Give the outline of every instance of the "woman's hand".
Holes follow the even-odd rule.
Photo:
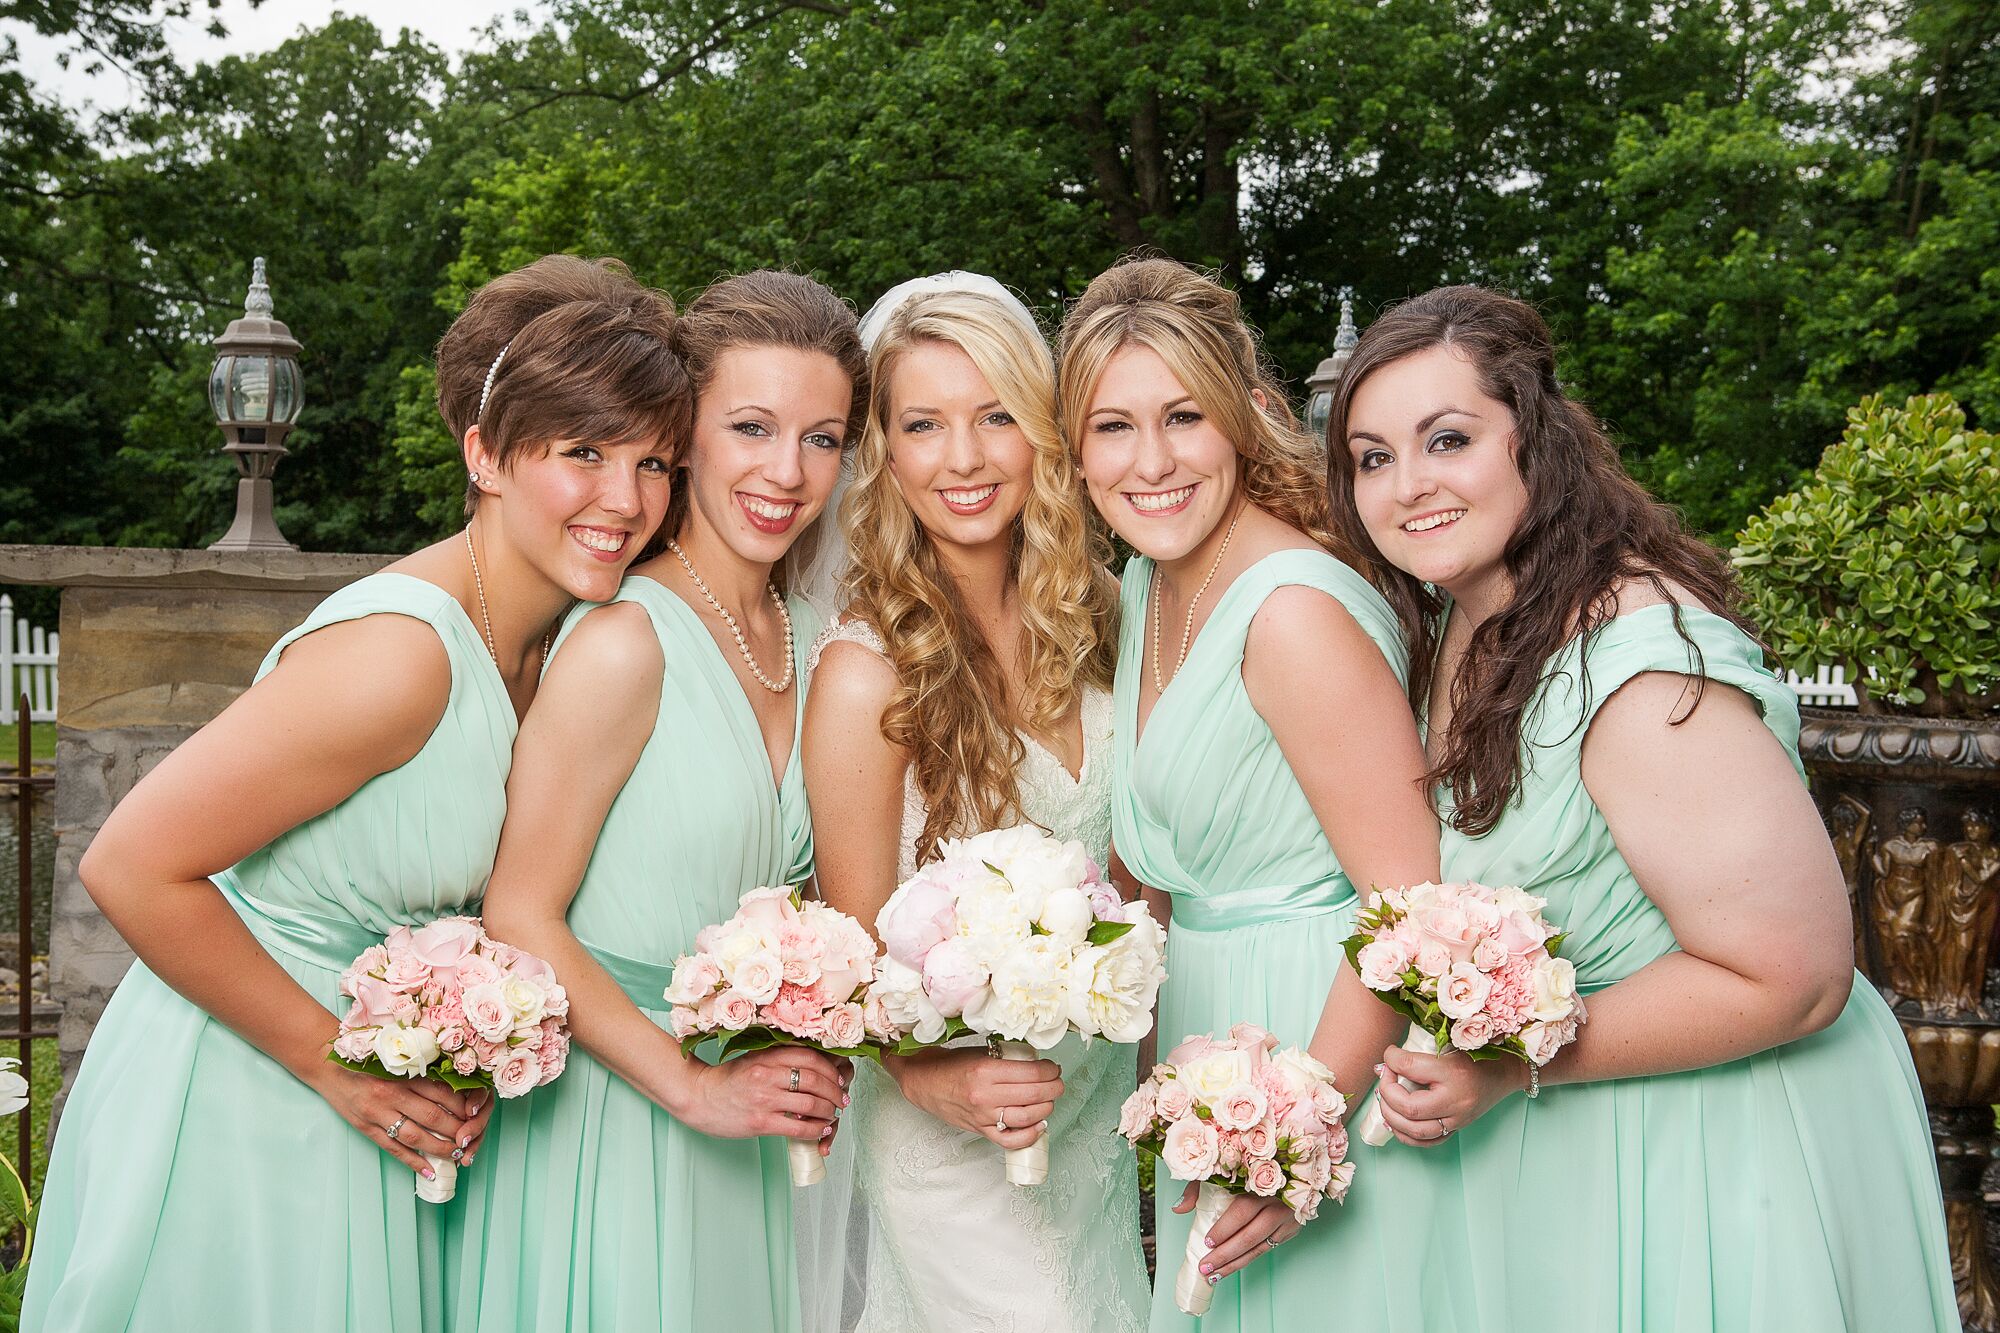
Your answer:
[[[668,1110],[680,1121],[701,1132],[720,1138],[783,1137],[812,1142],[830,1138],[839,1112],[848,1103],[842,1063],[820,1051],[779,1045],[711,1065],[686,1056],[686,1090]]]
[[[1384,1121],[1403,1143],[1416,1147],[1435,1146],[1512,1094],[1526,1089],[1527,1063],[1508,1057],[1478,1062],[1457,1051],[1436,1055],[1404,1050],[1399,1046],[1385,1050],[1379,1094]],[[1406,1089],[1397,1079],[1401,1078],[1417,1086]]]
[[[1303,1231],[1291,1208],[1278,1197],[1263,1198],[1246,1194],[1235,1197],[1205,1237],[1209,1249],[1201,1265],[1202,1274],[1212,1285]],[[1180,1203],[1174,1206],[1173,1212],[1184,1215],[1196,1206],[1200,1182],[1189,1182]]]
[[[356,1131],[420,1175],[434,1179],[434,1173],[421,1154],[462,1159],[476,1147],[490,1114],[490,1094],[458,1092],[432,1079],[391,1080],[357,1072],[327,1061],[309,1083]],[[468,1099],[485,1095],[487,1104],[474,1109]]]
[[[1003,1149],[1026,1148],[1036,1142],[1064,1089],[1058,1064],[1049,1060],[1018,1061],[995,1058],[979,1048],[930,1052],[910,1057],[892,1057],[884,1063],[908,1101],[940,1121],[982,1136]]]

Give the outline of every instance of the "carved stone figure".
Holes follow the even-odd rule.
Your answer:
[[[1942,1013],[1956,1016],[1982,1007],[1996,917],[2000,912],[2000,847],[1993,843],[1993,819],[1985,810],[1968,809],[1962,816],[1963,840],[1948,845],[1937,858],[1934,890],[1940,985],[1936,996]]]
[[[1873,918],[1884,981],[1900,998],[1915,1000],[1927,1012],[1934,1011],[1938,997],[1937,951],[1931,938],[1930,888],[1940,844],[1926,835],[1926,818],[1921,808],[1909,807],[1898,815],[1899,834],[1880,840],[1874,851]]]
[[[1853,923],[1855,967],[1866,971],[1869,965],[1865,947],[1866,919],[1859,891],[1863,849],[1867,842],[1871,813],[1867,805],[1851,796],[1843,794],[1832,805],[1828,813],[1831,838],[1847,891]]]

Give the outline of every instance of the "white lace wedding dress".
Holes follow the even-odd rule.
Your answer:
[[[1049,1055],[1061,1065],[1065,1090],[1049,1120],[1050,1172],[1045,1185],[1019,1188],[1005,1181],[1002,1151],[986,1139],[952,1127],[913,1107],[879,1066],[860,1060],[841,1136],[853,1145],[856,1194],[865,1206],[868,1224],[864,1266],[852,1279],[845,1324],[854,1318],[857,1291],[860,1333],[1141,1333],[1150,1299],[1139,1246],[1138,1197],[1133,1153],[1116,1131],[1120,1108],[1136,1081],[1136,1050],[1099,1040],[1087,1048],[1072,1034]],[[1083,703],[1084,761],[1074,780],[1054,755],[1024,735],[1025,758],[1017,779],[1023,814],[1058,837],[1079,840],[1102,866],[1110,839],[1112,709],[1109,693],[1092,689]],[[912,776],[906,775],[898,879],[915,873],[913,845],[926,815]],[[872,628],[855,620],[830,626],[810,655],[809,670],[829,642],[846,641],[884,652]]]

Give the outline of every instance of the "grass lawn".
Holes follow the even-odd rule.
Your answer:
[[[50,723],[35,724],[33,737],[34,757],[38,759],[51,760],[55,757],[56,739],[56,726]],[[12,766],[16,758],[19,744],[18,727],[13,724],[0,724],[0,765]]]
[[[34,1041],[31,1095],[33,1122],[31,1145],[33,1149],[33,1171],[32,1192],[37,1198],[46,1173],[49,1147],[48,1140],[49,1114],[61,1082],[56,1040],[51,1037]],[[10,1115],[0,1119],[0,1152],[19,1165],[20,1159],[17,1154],[18,1116]],[[0,1042],[0,1057],[18,1054],[18,1042]]]

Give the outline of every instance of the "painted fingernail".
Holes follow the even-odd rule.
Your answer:
[[[1220,1276],[1216,1274],[1211,1274],[1206,1278],[1210,1285],[1214,1285],[1220,1281]]]
[[[427,1179],[435,1180],[435,1172],[427,1166],[422,1169],[421,1174]]]
[[[1384,1063],[1378,1062],[1372,1069],[1377,1078],[1383,1078],[1387,1077],[1389,1071]]]
[[[1212,1249],[1214,1246],[1214,1242],[1205,1236],[1202,1243],[1205,1249]]]
[[[828,1125],[823,1129],[820,1137],[823,1139],[831,1136],[834,1131],[832,1125]]]
[[[840,1104],[845,1107],[851,1104],[851,1098],[847,1095],[843,1095]]]
[[[1200,1268],[1200,1271],[1204,1274],[1211,1274],[1213,1271],[1213,1266],[1207,1263],[1203,1263]]]

